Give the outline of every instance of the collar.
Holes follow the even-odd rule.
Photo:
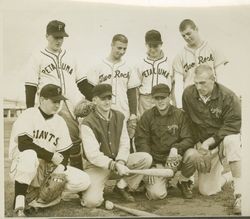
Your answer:
[[[219,89],[218,85],[219,86],[217,82],[215,82],[214,85],[214,87],[210,96],[210,99],[217,99],[219,96]],[[193,93],[192,95],[197,99],[201,98],[200,97],[200,96],[195,86],[196,85],[192,85],[194,86],[194,91],[191,93]]]
[[[165,56],[163,51],[161,49],[160,57],[157,59],[153,59],[148,56],[148,53],[146,59],[146,60],[152,62],[158,61],[164,58]]]
[[[170,105],[166,114],[167,115],[161,115],[156,106],[153,107],[153,111],[155,116],[160,116],[164,117],[167,116],[165,117],[170,116],[172,115],[174,111],[174,107],[171,105]]]
[[[94,112],[97,117],[108,122],[111,120],[112,115],[112,111],[111,109],[109,113],[109,117],[107,120],[98,110],[94,110],[96,111]]]
[[[38,108],[45,120],[52,118],[54,115],[53,114],[49,115],[42,111],[42,110],[39,106]]]

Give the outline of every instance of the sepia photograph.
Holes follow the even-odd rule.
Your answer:
[[[1,185],[2,205],[0,218],[39,217],[43,218],[140,217],[234,217],[249,216],[250,186],[248,120],[249,106],[249,68],[250,0],[208,1],[195,0],[191,1],[103,0],[36,0],[2,0],[0,4],[1,48],[0,64],[2,109]]]

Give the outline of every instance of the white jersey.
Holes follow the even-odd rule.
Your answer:
[[[119,62],[114,64],[107,60],[108,59],[103,59],[101,63],[92,70],[88,72],[87,76],[88,82],[95,86],[98,84],[106,83],[112,85],[112,109],[117,110],[123,113],[128,120],[130,114],[127,95],[127,90],[133,88],[139,87],[140,83],[138,76],[131,66],[126,61],[122,60]]]
[[[82,95],[79,90],[76,83],[78,83],[86,78],[86,76],[80,68],[80,67],[73,58],[66,50],[62,50],[60,53],[56,54],[51,52],[48,49],[44,49],[39,52],[34,54],[31,58],[27,66],[26,73],[27,71],[27,77],[25,83],[27,85],[37,86],[38,90],[37,94],[39,95],[39,93],[42,87],[47,84],[55,84],[61,87],[63,95],[68,99],[66,102],[71,112],[76,104],[82,99]]]
[[[216,68],[219,66],[228,62],[217,50],[211,47],[208,43],[209,42],[204,41],[199,48],[195,49],[195,50],[190,48],[186,46],[184,48],[179,55],[176,56],[173,63],[173,69],[174,73],[181,74],[183,77],[183,84],[184,88],[194,83],[194,71],[196,67],[200,65],[205,63],[210,66],[211,66],[214,71],[216,77]]]
[[[172,74],[168,63],[168,59],[165,55],[163,57],[157,60],[152,60],[148,57],[144,58],[138,67],[137,72],[141,81],[141,85],[139,88],[139,93],[145,95],[151,94],[152,87],[161,83],[167,84],[171,90],[172,81],[171,83],[172,78]]]
[[[68,149],[72,146],[72,143],[66,123],[62,117],[56,114],[52,118],[46,119],[43,116],[40,111],[37,107],[33,107],[26,110],[19,116],[13,125],[10,139],[9,148],[9,158],[14,160],[19,153],[18,146],[18,136],[26,135],[33,139],[33,143],[43,148],[52,153],[56,152],[60,152],[64,151]]]

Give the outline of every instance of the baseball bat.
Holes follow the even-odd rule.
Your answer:
[[[141,169],[139,170],[129,170],[129,174],[133,174],[146,175],[150,176],[167,177],[171,177],[175,174],[174,173],[172,169]]]
[[[160,216],[155,214],[154,214],[146,212],[146,211],[139,210],[127,207],[122,206],[117,204],[114,204],[114,208],[115,206],[116,208],[131,214],[137,216],[142,216],[155,217]]]

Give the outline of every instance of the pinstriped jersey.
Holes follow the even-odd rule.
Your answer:
[[[199,48],[195,49],[195,50],[190,48],[186,46],[184,48],[179,55],[176,56],[173,63],[173,69],[174,73],[177,73],[183,75],[184,88],[194,83],[194,71],[196,67],[202,64],[206,64],[212,67],[216,77],[216,68],[219,66],[228,62],[225,57],[224,57],[215,49],[211,47],[208,43],[209,42],[204,41]]]
[[[82,96],[76,84],[87,78],[86,76],[80,68],[80,67],[73,58],[66,50],[62,50],[57,54],[52,52],[47,49],[43,49],[38,53],[34,54],[31,58],[26,69],[27,76],[25,83],[27,85],[38,86],[38,94],[43,86],[47,84],[55,84],[61,87],[63,95],[68,98],[68,102],[71,107],[81,100]]]
[[[40,111],[37,107],[33,107],[26,110],[19,116],[13,125],[10,139],[9,148],[9,158],[13,159],[19,154],[18,145],[18,136],[26,135],[33,139],[33,143],[43,148],[52,153],[56,152],[60,152],[64,151],[68,149],[72,146],[72,143],[66,123],[62,117],[56,114],[52,118],[46,119],[43,116]]]
[[[105,83],[112,85],[112,109],[118,110],[124,114],[128,120],[130,114],[127,95],[127,90],[129,89],[139,87],[140,83],[138,76],[131,66],[124,60],[117,63],[112,63],[106,59],[103,59],[96,67],[92,69],[88,72],[87,77],[88,81],[94,86],[98,84]]]
[[[141,63],[138,67],[137,72],[141,81],[141,85],[139,88],[139,93],[142,94],[146,95],[151,94],[151,91],[152,87],[161,83],[167,84],[171,90],[171,80],[172,74],[170,70],[168,62],[168,57],[164,56],[157,60],[152,60],[148,57],[144,58]]]

